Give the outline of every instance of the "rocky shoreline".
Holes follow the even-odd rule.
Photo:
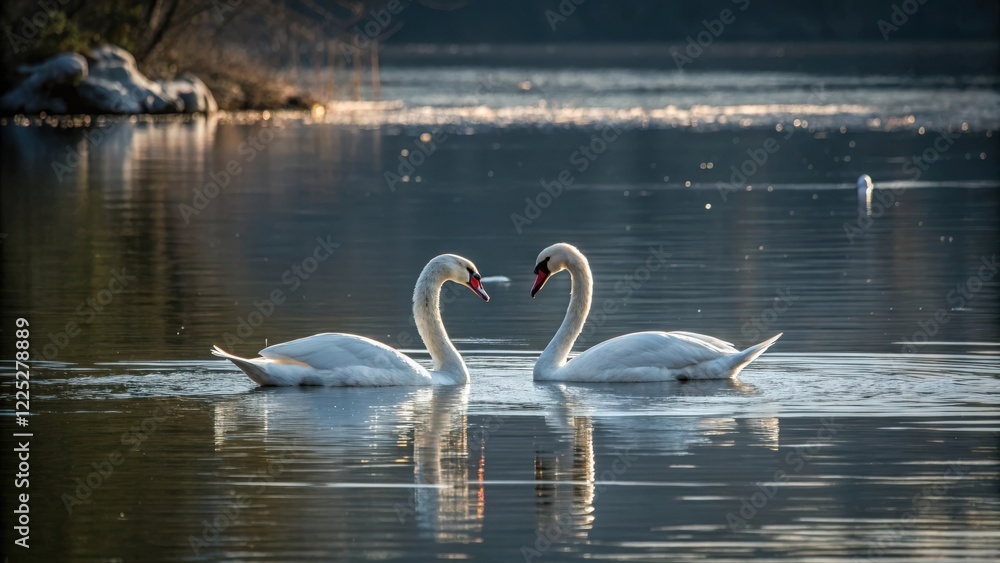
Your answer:
[[[23,81],[0,98],[0,111],[6,114],[137,114],[208,114],[217,111],[218,106],[210,89],[196,76],[185,74],[174,80],[158,81],[148,78],[138,70],[135,59],[127,50],[111,45],[104,45],[90,51],[87,56],[76,53],[61,53],[38,64],[22,66],[18,70],[25,77]]]

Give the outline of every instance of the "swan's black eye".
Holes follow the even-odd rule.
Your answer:
[[[473,278],[477,280],[481,280],[481,275],[478,273],[474,273],[472,276]]]
[[[545,272],[543,273],[549,274],[550,272],[548,267],[548,263],[551,257],[546,257],[543,261],[539,262],[539,263],[534,270],[534,272],[536,275],[540,272]]]

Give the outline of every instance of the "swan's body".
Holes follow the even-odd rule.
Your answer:
[[[874,189],[873,182],[870,176],[866,174],[862,174],[857,181],[857,186],[858,198],[862,200],[870,200]]]
[[[357,335],[333,333],[324,333],[268,347],[259,352],[260,357],[251,359],[234,356],[215,346],[211,353],[230,360],[260,386],[292,386],[297,385],[348,386],[449,385],[460,385],[469,383],[469,373],[462,358],[449,339],[440,315],[440,288],[447,280],[465,284],[486,301],[490,299],[482,288],[480,275],[473,264],[465,258],[453,255],[441,255],[430,261],[422,271],[415,287],[413,311],[417,329],[429,351],[435,367],[429,371],[413,360],[385,344]]]
[[[541,354],[534,367],[534,379],[542,381],[611,382],[640,382],[697,379],[726,379],[737,376],[740,370],[760,355],[779,338],[780,334],[740,352],[731,344],[710,336],[686,332],[642,332],[623,335],[596,345],[568,361],[567,357],[582,329],[591,305],[592,293],[592,276],[586,257],[570,244],[559,243],[544,250],[539,256],[535,272],[538,277],[532,289],[533,297],[552,274],[568,269],[572,279],[571,299],[563,322],[553,339]]]
[[[866,174],[862,174],[857,181],[857,189],[858,203],[859,207],[866,210],[867,215],[871,215],[871,204],[874,187],[873,182],[870,176]]]

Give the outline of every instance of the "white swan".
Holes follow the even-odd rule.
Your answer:
[[[261,357],[249,359],[232,355],[215,346],[211,352],[215,355],[229,359],[260,386],[316,385],[323,386],[460,385],[469,383],[469,373],[462,358],[449,339],[440,314],[440,288],[448,281],[464,284],[487,302],[489,298],[482,285],[480,275],[473,262],[456,255],[447,254],[435,257],[423,269],[417,281],[413,298],[413,312],[417,329],[433,360],[434,369],[429,371],[398,351],[382,343],[357,335],[334,333],[319,334],[268,347],[259,352]]]
[[[862,174],[857,180],[856,185],[857,183],[858,196],[860,200],[870,199],[873,191],[873,182],[870,176],[866,174]]]
[[[780,334],[741,352],[728,343],[710,336],[686,332],[638,332],[617,337],[596,345],[567,362],[567,357],[582,329],[591,305],[592,293],[592,274],[587,259],[576,247],[565,243],[558,243],[547,248],[539,254],[534,272],[537,277],[531,290],[533,298],[550,276],[563,270],[568,270],[572,279],[571,297],[565,318],[558,331],[538,359],[534,368],[534,379],[541,381],[616,382],[640,382],[697,379],[724,379],[736,376],[741,369],[761,354],[779,338]]]
[[[859,207],[866,209],[867,214],[871,216],[871,205],[874,186],[871,177],[866,174],[862,174],[858,179],[856,183],[857,187],[857,192]]]

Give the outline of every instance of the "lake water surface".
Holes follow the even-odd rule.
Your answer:
[[[13,350],[15,318],[28,319],[31,333],[31,448],[31,551],[24,557],[5,526],[3,550],[22,561],[200,560],[463,559],[530,561],[578,559],[993,560],[1000,554],[1000,365],[1000,310],[996,266],[1000,204],[995,77],[842,79],[817,102],[814,76],[714,73],[678,78],[627,70],[604,84],[582,76],[478,71],[418,75],[386,71],[386,104],[356,105],[322,116],[235,116],[187,121],[95,121],[89,129],[40,126],[8,118],[2,134],[3,350]],[[488,305],[461,288],[445,293],[444,321],[473,373],[468,389],[257,389],[241,372],[208,354],[213,343],[245,356],[278,342],[326,331],[357,333],[404,349],[428,362],[408,311],[415,277],[430,258],[446,251],[472,258],[484,275],[510,279],[488,285]],[[623,332],[690,329],[747,346],[782,331],[783,338],[735,381],[617,385],[557,385],[532,383],[530,367],[563,318],[569,276],[556,276],[534,301],[528,296],[536,254],[558,240],[573,243],[588,255],[595,275],[595,309],[577,351]],[[867,172],[878,186],[870,211],[857,201],[853,182]],[[483,74],[511,94],[481,101],[474,92]],[[2,388],[13,398],[13,362],[5,362]],[[15,429],[13,402],[5,402],[3,417]],[[570,96],[588,84],[604,94]],[[692,122],[692,113],[733,118]],[[441,76],[459,77],[442,95]],[[647,270],[648,256],[667,256]]]

